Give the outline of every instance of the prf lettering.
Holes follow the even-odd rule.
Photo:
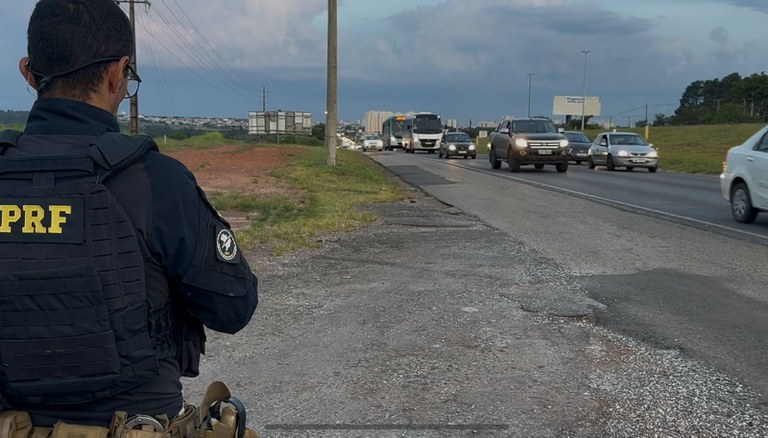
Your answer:
[[[46,210],[45,206],[31,204],[29,205],[0,205],[0,233],[11,233],[21,225],[21,232],[25,234],[61,234],[63,231],[62,226],[67,222],[67,216],[72,214],[72,205],[49,205]],[[49,226],[47,228],[42,222],[48,217]]]

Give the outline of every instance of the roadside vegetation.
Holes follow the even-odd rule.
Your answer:
[[[299,147],[303,151],[286,167],[274,169],[270,175],[288,183],[298,196],[270,196],[221,192],[210,193],[209,197],[216,210],[245,212],[250,218],[250,226],[238,232],[238,241],[246,247],[265,246],[271,248],[272,255],[279,255],[301,248],[322,246],[319,237],[322,233],[353,230],[376,222],[377,217],[373,213],[363,211],[359,207],[365,204],[391,202],[405,199],[406,193],[403,187],[390,180],[383,169],[364,155],[353,151],[337,150],[337,166],[331,167],[326,165],[326,152],[325,148]],[[250,144],[243,147],[258,147]]]

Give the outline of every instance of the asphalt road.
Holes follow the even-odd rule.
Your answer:
[[[768,245],[768,215],[760,215],[754,224],[741,224],[734,221],[730,212],[729,205],[720,194],[719,176],[698,175],[667,172],[652,174],[640,167],[630,171],[620,168],[615,171],[609,171],[602,166],[590,171],[584,162],[580,166],[572,162],[567,173],[557,174],[553,165],[539,171],[532,166],[522,166],[519,173],[510,173],[505,162],[499,170],[490,169],[486,154],[479,154],[476,160],[466,159],[452,159],[443,163],[470,171],[496,175],[504,180],[520,182],[619,207],[625,206],[635,212],[642,212],[684,222],[689,225],[705,228],[754,241],[764,240]],[[436,155],[422,153],[413,155],[426,159],[437,159]],[[411,175],[406,171],[400,175],[407,179],[413,176],[417,178],[411,182],[418,182],[418,176]]]
[[[552,165],[538,171],[529,165],[518,173],[510,173],[504,163],[499,170],[491,170],[487,158],[442,160],[431,154],[407,154],[391,152],[370,156],[407,181],[448,204],[453,205],[518,238],[572,269],[585,293],[602,305],[594,309],[599,324],[662,348],[672,348],[711,365],[764,394],[768,394],[768,291],[765,287],[768,255],[768,215],[763,215],[752,225],[739,224],[732,220],[727,202],[720,196],[718,177],[659,172],[590,170],[584,165],[570,167],[566,174],[558,174]],[[584,200],[571,205],[563,201],[564,197]]]
[[[573,187],[631,186],[636,192],[650,191],[641,182],[675,177],[667,174],[588,172],[574,167],[568,173],[491,171],[486,160],[438,160],[436,155],[395,152],[368,153],[371,157],[412,185],[406,202],[365,206],[380,218],[373,227],[318,237],[322,245],[275,258],[262,253],[246,254],[260,279],[260,303],[253,321],[235,337],[211,332],[198,379],[185,379],[185,395],[191,403],[199,400],[207,382],[222,379],[249,408],[249,423],[266,437],[625,437],[629,436],[768,437],[766,358],[766,265],[768,246],[750,234],[739,235],[630,205],[615,206],[595,196],[574,193]],[[570,182],[558,188],[525,179]],[[725,201],[713,201],[726,212]]]

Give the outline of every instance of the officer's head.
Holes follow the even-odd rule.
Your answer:
[[[35,7],[28,26],[28,56],[21,59],[19,67],[22,74],[30,85],[37,90],[39,98],[54,97],[83,101],[116,113],[121,100],[125,97],[131,72],[129,65],[130,57],[133,52],[133,35],[130,23],[126,15],[114,0],[40,0]]]

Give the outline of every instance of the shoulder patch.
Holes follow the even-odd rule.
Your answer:
[[[216,240],[215,244],[216,248],[216,255],[218,260],[227,263],[232,263],[234,264],[239,263],[239,250],[234,235],[231,230],[224,228],[218,228],[216,232]]]

